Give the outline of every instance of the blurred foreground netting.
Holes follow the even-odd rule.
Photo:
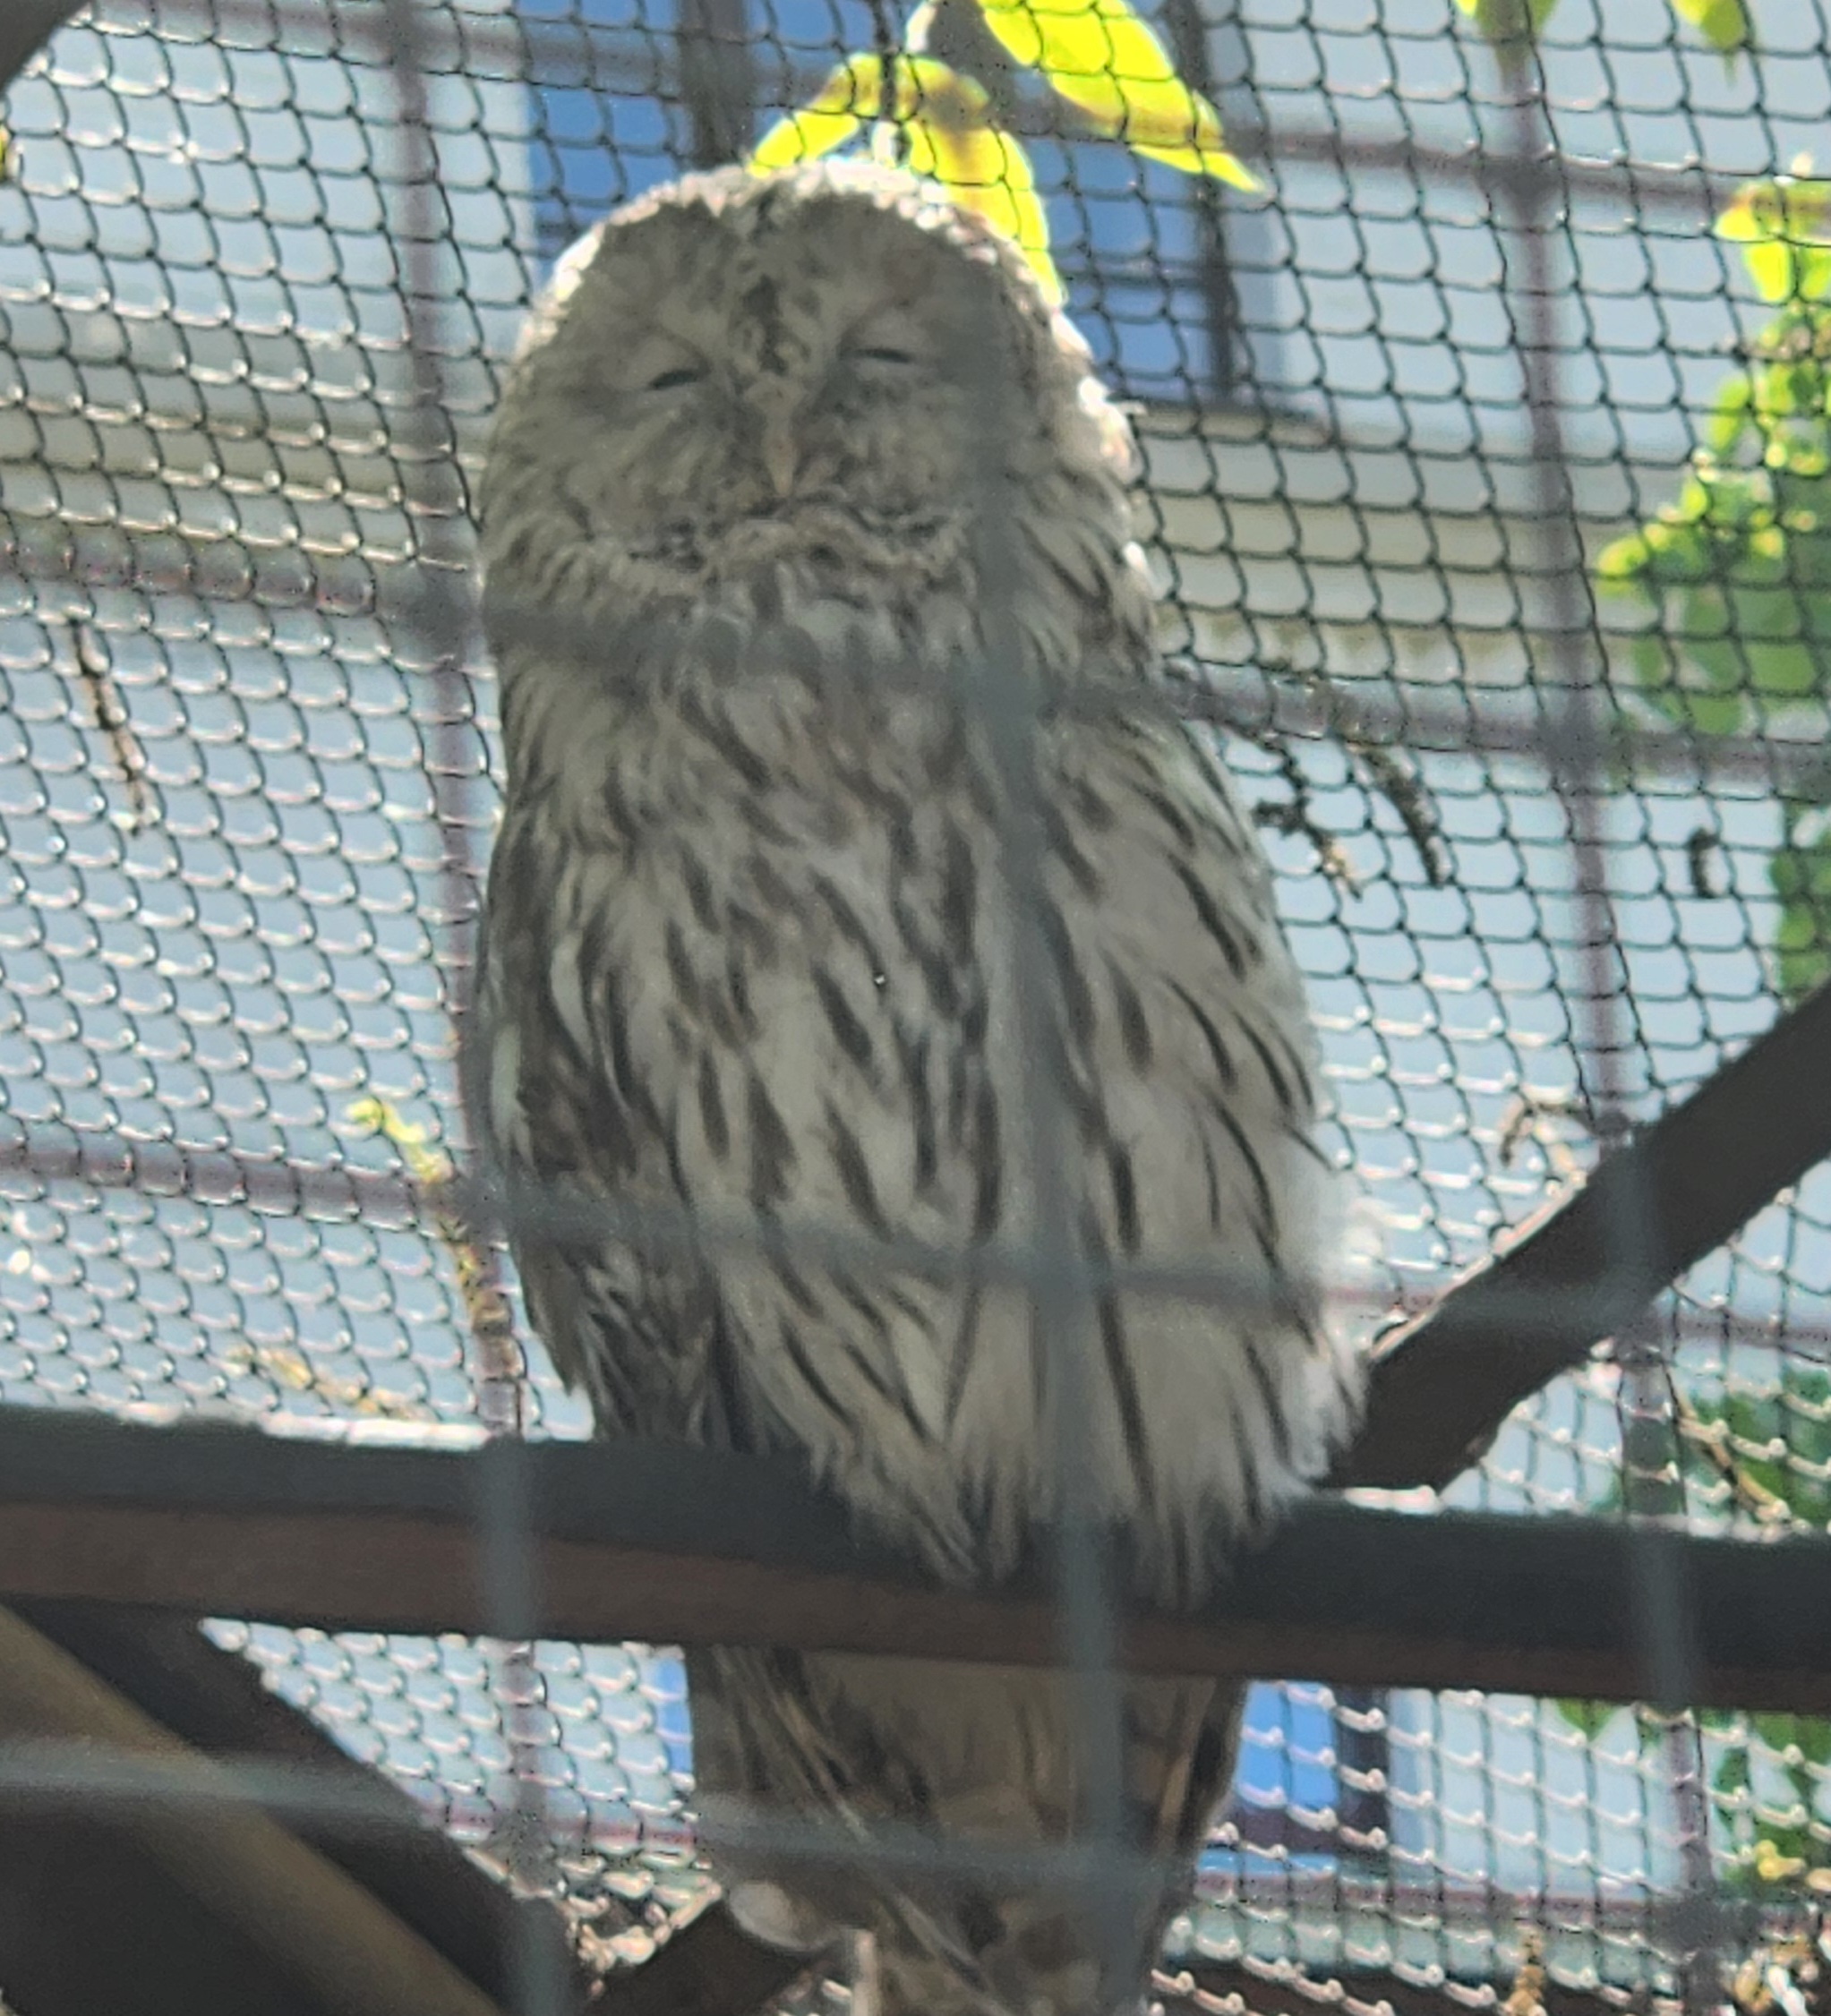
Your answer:
[[[433,1231],[339,1214],[96,1187],[34,1174],[32,1158],[81,1138],[158,1142],[303,1168],[398,1166],[351,1107],[380,1097],[439,1143],[456,1132],[447,930],[453,826],[481,861],[494,816],[495,686],[479,659],[462,706],[432,671],[427,580],[460,591],[469,541],[462,492],[518,323],[554,251],[605,207],[679,170],[695,141],[672,0],[550,0],[420,9],[437,201],[412,196],[398,67],[377,6],[281,0],[108,0],[61,32],[7,96],[13,167],[0,204],[0,1402],[378,1422],[404,1437],[475,1418],[475,1381],[451,1255]],[[1570,820],[1544,760],[1560,666],[1504,271],[1517,235],[1480,180],[1394,151],[1501,149],[1510,131],[1493,53],[1447,0],[1245,0],[1206,38],[1211,90],[1264,195],[1227,198],[1091,139],[1031,139],[1071,311],[1139,419],[1141,533],[1164,587],[1167,641],[1253,727],[1278,695],[1328,697],[1340,733],[1230,737],[1228,753],[1264,815],[1286,915],[1324,1034],[1338,1152],[1364,1188],[1379,1250],[1366,1297],[1414,1310],[1596,1158],[1598,1024]],[[1254,1694],[1235,1807],[1177,1943],[1194,1958],[1290,1962],[1314,1983],[1371,1970],[1417,1983],[1511,1980],[1531,1923],[1556,1980],[1670,1991],[1674,1975],[1658,1911],[1687,1880],[1672,1742],[1642,1717],[1501,1695],[1356,1695],[1296,1680]],[[1556,380],[1579,534],[1591,560],[1673,504],[1736,358],[1776,313],[1711,212],[1824,139],[1831,69],[1820,1],[1766,8],[1758,54],[1726,64],[1650,0],[1564,0],[1544,49],[1547,118],[1566,156],[1694,169],[1690,208],[1593,175],[1545,216],[1559,297]],[[1663,701],[1698,639],[1615,597],[1604,606],[1610,724],[1664,739],[1622,754],[1595,792],[1593,835],[1618,908],[1609,1067],[1633,1119],[1680,1098],[1772,1020],[1785,977],[1811,971],[1775,850],[1815,867],[1810,752],[1826,739],[1831,622],[1758,602],[1739,579],[1717,597],[1716,716]],[[473,1643],[219,1625],[210,1631],[492,1865],[531,1784],[552,1833],[545,1875],[595,1964],[632,1961],[705,1895],[691,1842],[689,1732],[680,1661],[661,1649],[539,1644],[509,1661]],[[1636,1458],[1706,1527],[1831,1520],[1831,1177],[1819,1171],[1670,1296]],[[1732,1894],[1784,1902],[1831,1856],[1831,1727],[1718,1714],[1694,1734],[1715,1873]],[[1620,1375],[1600,1363],[1526,1405],[1450,1502],[1531,1515],[1624,1503]],[[876,32],[859,0],[751,0],[757,130]],[[436,286],[425,325],[445,421],[417,412],[402,274],[413,256]],[[526,1402],[532,1433],[580,1436],[586,1423],[535,1352]],[[1799,647],[1785,692],[1737,645],[1740,622]],[[1279,142],[1319,134],[1380,155],[1331,166]],[[1357,733],[1358,719],[1418,723],[1416,738]]]

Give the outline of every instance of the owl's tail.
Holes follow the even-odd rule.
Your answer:
[[[858,2000],[878,2016],[1111,2016],[1137,2007],[1168,1920],[1185,1900],[1195,1858],[1230,1773],[1239,1706],[1236,1692],[1208,1681],[1127,1681],[1121,1689],[1124,1841],[1117,1855],[1088,1853],[1091,1820],[1079,1704],[1064,1676],[981,1666],[717,1649],[689,1656],[702,1824],[735,1914],[757,1935],[806,1950],[858,1931],[871,1956]]]
[[[895,1930],[864,1935],[864,1962],[855,1980],[854,2016],[875,2006],[876,2016],[1123,2016],[1137,2009],[1170,1905],[1149,1909],[1148,1922],[1114,1925],[1109,1899],[1082,1898],[1078,1907],[1060,1895],[983,1886],[974,1889],[965,1911],[937,1916],[894,1901]],[[972,1932],[985,1942],[975,1951],[966,1942]],[[1102,1937],[1102,1921],[1117,1937]]]

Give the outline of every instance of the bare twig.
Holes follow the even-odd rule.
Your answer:
[[[1559,1131],[1559,1123],[1574,1123],[1594,1137],[1593,1121],[1579,1098],[1522,1089],[1503,1115],[1497,1141],[1497,1152],[1502,1167],[1511,1167],[1527,1140],[1537,1141],[1558,1181],[1568,1185],[1581,1180],[1583,1167]]]
[[[1284,801],[1262,800],[1253,806],[1253,816],[1259,825],[1307,840],[1317,854],[1319,864],[1329,879],[1350,894],[1358,893],[1360,886],[1346,851],[1339,840],[1323,827],[1314,813],[1311,785],[1294,748],[1285,738],[1268,731],[1253,734],[1250,739],[1274,758],[1289,796]]]
[[[1689,882],[1692,894],[1703,901],[1721,897],[1725,892],[1715,886],[1710,863],[1720,850],[1721,842],[1717,835],[1701,824],[1691,832],[1684,844]]]
[[[152,821],[155,812],[147,781],[148,765],[143,749],[133,728],[116,684],[102,636],[88,622],[72,624],[73,644],[78,675],[94,725],[100,731],[127,798],[131,831],[137,831]]]

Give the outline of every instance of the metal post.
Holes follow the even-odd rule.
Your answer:
[[[1189,185],[1195,211],[1197,283],[1202,300],[1207,347],[1206,375],[1208,395],[1217,406],[1234,403],[1240,385],[1240,304],[1228,252],[1225,200],[1220,185],[1209,178],[1197,178]],[[1209,45],[1209,23],[1202,11],[1202,0],[1167,0],[1164,13],[1179,73],[1196,93],[1212,102],[1215,93],[1214,66]]]
[[[691,160],[696,167],[706,169],[740,159],[749,151],[753,138],[756,83],[746,0],[680,0],[678,58],[680,91],[689,124]]]

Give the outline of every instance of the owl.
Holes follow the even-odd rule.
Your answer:
[[[562,1217],[520,1216],[513,1243],[533,1325],[605,1433],[796,1456],[874,1533],[955,1583],[1001,1577],[1040,1559],[1069,1514],[1116,1536],[1141,1596],[1176,1604],[1202,1591],[1230,1549],[1319,1471],[1355,1412],[1356,1367],[1321,1315],[1330,1186],[1313,1135],[1315,1062],[1301,985],[1274,915],[1267,863],[1215,754],[1164,705],[1148,577],[1129,531],[1130,438],[1076,335],[1002,238],[911,176],[857,163],[690,176],[614,214],[562,260],[509,372],[478,493],[485,624],[501,680],[507,777],[466,1067],[475,1129],[489,1158],[525,1194],[564,1194]],[[812,1952],[850,1929],[875,1952],[878,2005],[898,2016],[1097,2016],[1136,2004],[1232,1765],[1236,1693],[1207,1680],[1121,1680],[1103,1754],[1068,1677],[967,1664],[713,1647],[688,1658],[704,1835],[738,1917],[757,1935]],[[1124,1851],[1098,1909],[1067,1858],[1102,1804]]]

